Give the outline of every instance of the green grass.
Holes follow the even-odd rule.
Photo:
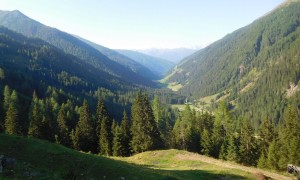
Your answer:
[[[0,175],[0,179],[71,179],[72,175],[79,179],[103,179],[104,175],[106,179],[119,179],[124,176],[127,179],[204,179],[256,179],[253,174],[245,171],[219,166],[218,163],[207,163],[201,160],[202,156],[184,151],[174,150],[152,151],[139,154],[128,158],[110,157],[109,158],[80,152],[56,144],[50,143],[46,141],[23,137],[0,134],[0,155],[16,158],[17,163],[14,169],[14,173],[10,173],[6,171]]]

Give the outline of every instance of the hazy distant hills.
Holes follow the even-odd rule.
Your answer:
[[[239,29],[220,40],[197,52],[183,60],[183,63],[174,68],[172,72],[166,78],[168,83],[176,83],[182,86],[180,92],[186,95],[192,95],[197,98],[210,95],[218,94],[218,97],[226,97],[240,108],[243,115],[247,115],[252,119],[255,115],[259,118],[265,115],[269,115],[271,117],[278,118],[278,114],[282,113],[282,108],[287,101],[296,101],[300,98],[290,98],[298,96],[299,92],[298,88],[300,76],[300,66],[299,62],[300,54],[300,1],[286,1],[283,5],[245,27]]]
[[[176,64],[182,60],[184,58],[192,54],[198,50],[194,49],[183,48],[167,49],[158,49],[154,48],[154,49],[134,50],[151,56],[157,57],[159,58],[168,60]]]
[[[146,86],[154,86],[154,83],[149,79],[144,77],[133,71],[129,68],[122,65],[110,59],[104,55],[94,48],[69,34],[50,27],[44,25],[36,21],[29,18],[18,11],[0,11],[0,24],[12,30],[22,34],[26,36],[31,37],[39,38],[47,42],[64,51],[65,53],[73,55],[84,61],[88,63],[99,70],[108,74],[113,77],[120,79],[123,79],[124,82]]]
[[[116,51],[100,45],[82,38],[80,37],[76,37],[78,38],[84,42],[88,44],[93,47],[112,60],[130,69],[134,72],[142,76],[151,80],[156,80],[160,78],[164,75],[163,73],[159,73],[155,71],[153,71],[152,67],[147,66],[147,64],[140,63],[139,60],[134,59],[130,57]],[[171,68],[170,66],[169,70]]]
[[[139,63],[148,68],[153,72],[161,77],[167,73],[171,68],[175,66],[175,63],[161,58],[159,58],[141,53],[137,51],[127,50],[115,50],[122,54],[134,60]]]

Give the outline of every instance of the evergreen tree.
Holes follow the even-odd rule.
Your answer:
[[[191,110],[189,106],[190,105],[186,105],[185,110],[183,111],[181,116],[179,116],[175,123],[173,131],[174,132],[175,140],[177,147],[181,149],[188,150],[192,150],[193,138],[193,128],[192,128],[194,120],[192,114]]]
[[[126,111],[124,110],[123,114],[123,118],[121,122],[120,130],[121,144],[121,151],[120,156],[130,156],[130,142],[131,138],[130,131],[130,126],[128,117]]]
[[[253,138],[254,131],[249,121],[248,120],[244,120],[242,123],[242,125],[240,135],[240,142],[239,151],[241,159],[241,163],[245,164],[246,165],[256,165],[257,158],[258,154],[257,150],[256,141],[254,137]]]
[[[267,153],[269,145],[273,140],[274,136],[275,136],[274,127],[271,120],[268,117],[264,119],[263,120],[260,127],[260,137],[262,140],[261,144],[260,142],[261,153],[265,156]]]
[[[230,161],[237,162],[239,161],[238,147],[238,143],[236,138],[235,137],[233,133],[231,136],[230,134],[227,150],[227,154],[226,159]]]
[[[35,92],[33,94],[30,110],[29,114],[29,118],[30,122],[28,132],[28,136],[38,138],[42,138],[42,131],[41,127],[42,121],[42,112],[41,112],[39,100]]]
[[[266,168],[268,166],[267,162],[267,158],[264,152],[261,152],[261,154],[258,160],[257,167],[260,168]]]
[[[87,101],[85,99],[82,106],[80,109],[80,117],[75,130],[72,136],[73,145],[75,149],[80,150],[87,152],[89,151],[94,152],[96,152],[95,139],[95,133],[94,124],[93,124],[89,110],[89,106]]]
[[[112,142],[113,138],[112,131],[114,130],[112,126],[113,125],[111,120],[109,116],[106,108],[104,102],[100,99],[98,100],[97,109],[97,129],[95,130],[99,131],[98,137],[99,137],[98,145],[99,153],[99,154],[108,156],[112,154]],[[98,126],[99,124],[100,121],[100,127]]]
[[[103,117],[102,119],[99,140],[99,154],[108,156],[112,154],[112,128],[111,130],[112,124],[109,118],[110,117]]]
[[[300,146],[300,130],[299,132],[300,127],[299,120],[299,116],[295,107],[292,106],[288,106],[285,112],[284,121],[284,122],[283,126],[279,135],[279,152],[280,150],[279,168],[282,169],[286,168],[286,164],[290,163],[298,165],[300,164],[300,156],[299,152]]]
[[[3,100],[3,107],[5,113],[7,111],[10,104],[11,95],[11,91],[9,87],[7,85],[4,87]]]
[[[202,132],[201,137],[201,145],[202,149],[201,152],[202,154],[211,156],[213,153],[213,143],[211,139],[211,133],[206,129],[205,128]]]
[[[57,119],[58,128],[56,141],[61,144],[65,145],[66,146],[70,146],[70,135],[69,137],[70,132],[66,122],[67,120],[67,114],[65,110],[65,104],[62,104],[58,114]]]
[[[123,154],[122,149],[123,151],[122,142],[122,133],[120,131],[120,127],[117,125],[116,124],[114,128],[112,128],[112,129],[114,133],[112,134],[114,134],[113,141],[113,148],[112,146],[113,154],[112,152],[113,156],[123,156]]]
[[[107,110],[103,101],[100,97],[98,100],[96,112],[96,133],[98,138],[100,138],[100,136],[101,124],[104,117],[106,118],[109,117]]]
[[[132,120],[131,135],[132,133],[131,148],[133,152],[133,153],[137,153],[160,148],[162,143],[160,137],[156,122],[155,123],[153,112],[149,102],[147,94],[143,95],[140,91],[133,102],[131,114],[132,116]]]
[[[43,101],[41,101],[41,110],[42,116],[43,114],[42,121],[40,126],[41,132],[42,134],[40,138],[48,140],[53,142],[55,140],[55,136],[57,128],[57,122],[55,118],[56,116],[54,112],[55,111],[54,108],[55,104],[52,104],[51,100],[47,99]]]
[[[16,135],[21,134],[21,130],[19,122],[17,108],[16,108],[14,103],[11,103],[6,113],[5,126],[5,130],[7,134],[14,134]]]
[[[277,153],[277,149],[278,147],[276,141],[277,140],[273,140],[270,145],[268,149],[267,159],[266,166],[271,169],[277,170],[279,169],[278,164],[279,158]],[[287,165],[286,163],[285,167]]]

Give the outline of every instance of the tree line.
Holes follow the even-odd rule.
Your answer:
[[[299,108],[292,106],[288,106],[281,121],[275,123],[269,116],[262,119],[258,131],[255,131],[250,119],[236,117],[232,112],[228,103],[221,101],[213,114],[205,111],[197,112],[188,105],[180,112],[173,111],[160,102],[157,96],[150,102],[147,93],[137,92],[129,113],[124,110],[122,120],[116,121],[112,119],[103,100],[99,97],[95,113],[92,113],[88,101],[84,100],[81,106],[76,106],[69,100],[59,105],[54,96],[41,99],[40,100],[34,91],[30,107],[27,114],[30,121],[27,128],[22,121],[20,114],[21,105],[16,91],[5,86],[3,93],[3,112],[5,112],[1,128],[8,134],[25,135],[58,143],[82,151],[108,156],[128,156],[150,150],[176,148],[196,152],[216,158],[232,161],[246,165],[277,170],[284,170],[288,164],[300,165],[300,155],[298,151],[300,147],[300,127]]]

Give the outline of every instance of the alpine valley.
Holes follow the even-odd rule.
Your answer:
[[[18,10],[0,12],[0,179],[270,179],[291,179],[300,177],[300,93],[299,89],[300,71],[300,0],[286,0],[279,6],[250,24],[231,33],[204,48],[197,50],[184,48],[172,49],[150,49],[146,50],[112,49],[91,41],[45,25],[28,17]]]

